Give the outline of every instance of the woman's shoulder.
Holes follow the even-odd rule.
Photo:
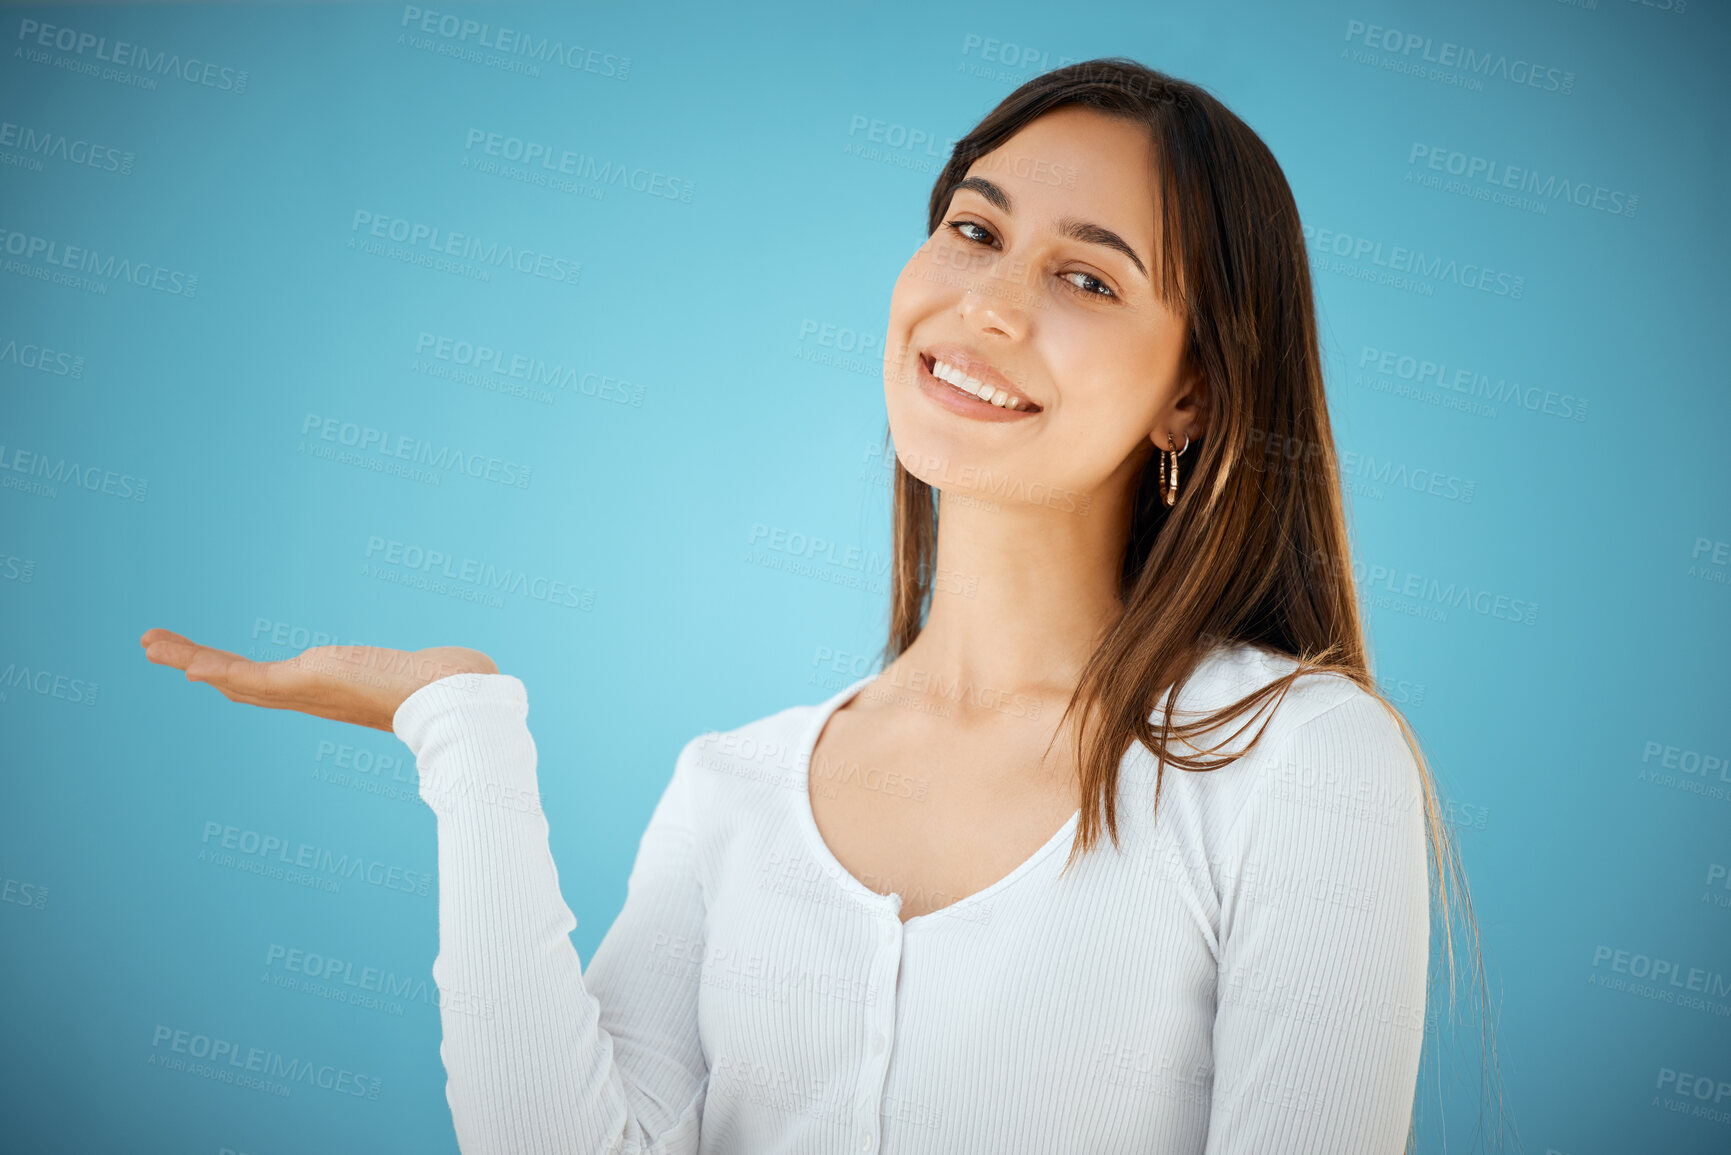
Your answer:
[[[1207,825],[1223,830],[1243,807],[1259,783],[1264,787],[1350,794],[1404,793],[1417,782],[1416,763],[1397,719],[1384,700],[1349,677],[1331,672],[1308,672],[1294,679],[1283,695],[1278,690],[1212,726],[1184,736],[1174,734],[1167,746],[1172,752],[1212,763],[1226,754],[1240,756],[1214,770],[1161,776],[1186,802],[1212,815]],[[1180,693],[1170,719],[1174,725],[1193,724],[1291,674],[1299,663],[1294,657],[1244,642],[1223,642],[1208,651]],[[1153,787],[1156,756],[1142,748],[1134,766],[1125,768],[1133,781]],[[1166,713],[1164,701],[1149,717],[1157,730]]]
[[[1310,671],[1294,679],[1288,696],[1291,706],[1283,725],[1285,732],[1311,740],[1346,740],[1380,759],[1396,744],[1407,751],[1402,716],[1386,698],[1350,677],[1336,672]],[[1296,669],[1297,659],[1262,648],[1247,646],[1244,660],[1254,672],[1246,681],[1263,685]]]
[[[1180,692],[1170,715],[1174,724],[1192,722],[1244,699],[1290,675],[1299,665],[1298,659],[1265,646],[1243,641],[1220,641],[1208,648]],[[1284,692],[1277,691],[1247,708],[1245,714],[1258,720],[1248,731],[1253,734],[1266,718],[1270,733],[1289,732],[1350,702],[1381,707],[1379,698],[1348,676],[1328,671],[1311,671],[1294,678]],[[1243,720],[1241,715],[1207,732],[1212,743],[1235,731]],[[1164,698],[1150,716],[1157,725],[1169,705]]]

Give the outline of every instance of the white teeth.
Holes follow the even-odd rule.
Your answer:
[[[1020,409],[1024,402],[1014,394],[985,384],[942,360],[934,360],[932,375],[965,390],[978,397],[1002,408]]]

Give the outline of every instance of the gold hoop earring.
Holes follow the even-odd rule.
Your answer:
[[[1187,433],[1185,446],[1181,449],[1177,447],[1175,441],[1169,431],[1168,441],[1171,451],[1160,451],[1160,477],[1164,504],[1171,508],[1177,501],[1178,471],[1177,458],[1188,449],[1190,439]]]

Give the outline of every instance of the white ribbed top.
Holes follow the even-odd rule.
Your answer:
[[[1418,769],[1394,721],[1373,697],[1338,675],[1307,675],[1294,685],[1253,753],[1216,772],[1166,770],[1153,820],[1154,755],[1136,744],[1120,764],[1120,850],[1105,840],[1060,878],[1076,818],[1001,881],[944,909],[899,922],[900,897],[875,894],[846,872],[823,843],[810,808],[806,766],[824,721],[873,679],[684,746],[640,844],[623,908],[584,971],[568,936],[576,921],[561,896],[540,803],[525,687],[515,676],[463,674],[427,684],[400,705],[393,727],[417,758],[421,794],[437,815],[439,949],[432,972],[440,992],[447,1097],[463,1152],[994,1155],[1007,1152],[1313,1153],[1400,1152],[1407,1137],[1423,1034],[1429,919],[1426,846]],[[1289,659],[1237,645],[1213,650],[1186,689],[1181,712],[1227,703],[1294,667]]]

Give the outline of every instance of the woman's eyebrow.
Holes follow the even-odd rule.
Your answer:
[[[1111,248],[1122,253],[1132,261],[1145,278],[1149,276],[1146,266],[1131,246],[1118,233],[1099,225],[1066,217],[1056,223],[1061,234],[1084,243],[1096,244]],[[969,177],[958,182],[953,191],[968,189],[976,192],[1006,214],[1013,213],[1012,201],[1008,193],[995,183],[983,177]]]

